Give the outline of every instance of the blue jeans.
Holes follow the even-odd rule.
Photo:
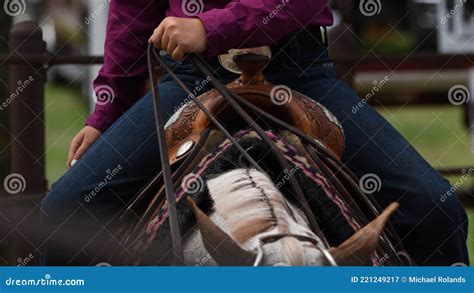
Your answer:
[[[381,189],[372,195],[384,207],[395,201],[400,202],[400,208],[393,217],[393,223],[401,238],[404,245],[418,265],[449,265],[459,262],[468,263],[466,240],[468,221],[464,210],[455,195],[445,196],[451,187],[386,120],[368,105],[360,104],[361,100],[352,89],[336,78],[332,63],[326,49],[310,52],[304,52],[294,45],[289,52],[276,57],[265,71],[266,78],[275,85],[283,84],[302,93],[326,106],[342,123],[347,138],[343,161],[359,178],[367,174],[376,174],[381,180]],[[46,219],[60,226],[67,219],[83,217],[98,227],[105,225],[129,203],[131,199],[158,171],[159,161],[152,97],[149,93],[118,119],[70,170],[54,185],[42,204]],[[169,76],[164,76],[159,87],[165,119],[170,117],[186,98],[185,94]],[[191,64],[184,62],[174,71],[191,89],[205,79]],[[226,72],[214,61],[210,65],[222,82],[229,82],[238,76]],[[168,57],[168,61],[172,67],[178,64]],[[86,238],[83,244],[78,244],[78,250],[88,243]],[[201,92],[207,91],[210,87],[204,87]]]

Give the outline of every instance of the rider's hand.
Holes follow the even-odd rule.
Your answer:
[[[102,135],[100,132],[94,128],[90,126],[85,126],[73,139],[71,142],[69,152],[67,163],[68,167],[72,167],[98,138]]]
[[[188,18],[166,17],[161,23],[150,38],[148,42],[154,44],[154,46],[167,52],[174,60],[182,60],[185,54],[193,52],[196,53],[201,53],[205,52],[207,46],[206,31],[204,26],[200,19],[196,18]]]

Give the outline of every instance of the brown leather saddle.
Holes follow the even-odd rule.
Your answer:
[[[274,85],[264,79],[262,72],[268,60],[265,56],[261,56],[250,54],[239,55],[234,60],[242,72],[240,78],[226,85],[227,89],[237,94],[251,104],[272,114],[290,125],[294,126],[325,147],[340,160],[344,149],[344,133],[341,125],[335,116],[323,106],[308,97],[285,86]],[[193,102],[189,102],[180,108],[171,118],[165,126],[167,143],[170,156],[170,163],[173,164],[185,158],[198,143],[205,130],[212,126],[207,115]],[[226,127],[237,129],[246,127],[244,121],[238,117],[218,90],[214,89],[196,98]],[[279,99],[278,95],[284,96]]]

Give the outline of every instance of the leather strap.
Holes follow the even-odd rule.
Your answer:
[[[153,58],[154,54],[151,53],[156,50],[154,46],[150,44],[147,51],[149,75],[152,83],[152,90],[154,101],[155,119],[158,139],[161,168],[163,174],[163,178],[168,206],[171,235],[174,254],[175,265],[184,265],[184,258],[182,245],[182,241],[177,214],[176,205],[176,195],[173,182],[169,160],[168,148],[165,134],[164,123],[161,113],[161,107],[159,89],[157,84],[157,75],[154,66]]]

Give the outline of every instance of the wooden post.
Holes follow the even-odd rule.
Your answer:
[[[18,183],[6,192],[17,194],[36,194],[41,195],[45,193],[47,186],[45,175],[45,138],[44,115],[44,90],[46,78],[46,71],[42,64],[37,64],[26,62],[22,64],[14,64],[10,66],[9,76],[9,103],[11,122],[11,179]],[[43,40],[41,30],[34,22],[26,21],[14,25],[10,32],[10,54],[18,55],[35,54],[46,54],[46,44]]]
[[[7,129],[9,129],[8,116],[8,109],[3,109],[5,110],[0,110],[0,182],[1,184],[3,179],[10,173],[10,159],[9,136]],[[2,15],[0,18],[0,52],[4,53],[8,52],[8,43],[1,40],[6,40],[10,26],[11,22],[11,17],[7,15]],[[7,72],[7,66],[0,66],[0,105],[7,99],[8,89],[7,85],[8,81]],[[1,186],[0,190],[2,190]],[[1,266],[1,260],[0,263]]]

